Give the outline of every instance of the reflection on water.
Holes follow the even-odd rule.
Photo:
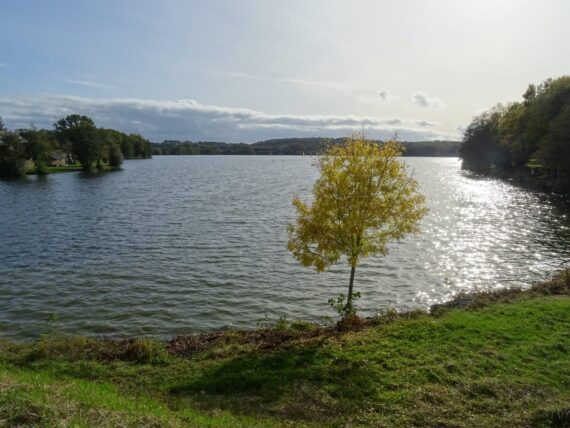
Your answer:
[[[77,334],[169,335],[208,330],[229,324],[250,328],[263,315],[315,319],[332,314],[325,301],[346,289],[349,271],[344,265],[335,266],[331,271],[320,274],[298,265],[286,250],[286,222],[293,220],[292,196],[308,197],[317,174],[310,157],[202,157],[158,157],[152,160],[126,161],[124,171],[94,176],[75,173],[0,182],[0,336],[30,339],[45,330],[48,313],[59,313],[62,332]],[[448,158],[408,158],[425,195],[431,211],[422,224],[423,233],[393,244],[387,257],[366,259],[357,270],[356,287],[362,292],[361,307],[367,313],[389,306],[408,308],[440,301],[463,289],[525,285],[545,278],[560,264],[570,259],[570,224],[568,200],[522,189],[499,180],[478,178],[460,170],[459,160]]]

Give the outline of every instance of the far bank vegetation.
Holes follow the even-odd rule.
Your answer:
[[[548,79],[537,85],[531,83],[522,96],[522,102],[514,102],[506,104],[498,104],[489,110],[474,118],[466,130],[460,150],[464,168],[484,174],[519,178],[540,185],[546,189],[569,193],[570,189],[570,76],[564,76],[556,79]]]
[[[260,141],[252,144],[242,143],[233,143],[206,141],[190,141],[168,140],[158,143],[152,143],[153,155],[308,155],[318,155],[327,147],[344,143],[347,138],[333,138],[310,137],[306,138],[285,138]],[[438,156],[457,157],[459,152],[459,141],[417,141],[415,142],[400,142],[404,156],[414,156],[431,157]],[[383,142],[376,139],[377,144]]]
[[[150,158],[152,155],[150,142],[138,134],[128,134],[112,129],[98,128],[90,117],[73,114],[62,118],[55,123],[53,129],[38,129],[34,127],[9,131],[0,118],[0,176],[7,177],[15,177],[27,174],[46,174],[52,172],[58,172],[80,170],[86,171],[112,169],[120,167],[124,159]]]

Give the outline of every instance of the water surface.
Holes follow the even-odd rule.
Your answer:
[[[47,323],[50,313],[59,314],[58,330],[73,334],[172,336],[179,333],[202,332],[230,325],[253,328],[262,316],[317,320],[334,314],[325,302],[346,289],[350,271],[342,264],[322,274],[298,265],[286,249],[286,224],[295,217],[290,200],[296,195],[308,198],[317,175],[311,157],[218,156],[166,157],[126,162],[122,171],[95,175],[69,173],[0,182],[0,336],[28,340],[51,328]],[[389,306],[404,309],[439,302],[459,291],[483,287],[523,286],[548,277],[560,264],[570,259],[570,223],[567,200],[514,186],[506,181],[478,178],[460,170],[460,162],[453,158],[406,158],[426,196],[431,211],[422,224],[423,233],[393,244],[389,256],[366,259],[357,270],[355,287],[362,292],[361,309],[368,314]]]

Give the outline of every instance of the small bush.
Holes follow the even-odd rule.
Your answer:
[[[128,341],[127,341],[120,359],[124,361],[130,361],[138,363],[164,364],[168,362],[169,356],[164,346],[160,343],[154,340],[138,338]]]
[[[328,300],[328,303],[331,308],[336,311],[341,318],[349,318],[356,315],[359,308],[356,305],[356,301],[362,297],[360,292],[353,293],[352,303],[349,305],[344,294],[339,294],[339,296],[335,299],[332,298]]]
[[[289,329],[291,324],[288,320],[286,316],[280,316],[274,324],[273,324],[272,328],[275,330],[280,331],[284,331]]]
[[[47,165],[45,161],[38,160],[36,161],[35,162],[35,170],[38,175],[45,175],[49,173]]]
[[[381,311],[370,318],[370,323],[375,326],[384,325],[392,322],[399,318],[400,315],[396,309],[392,308],[388,308],[388,309]]]
[[[337,322],[336,327],[337,331],[347,331],[358,330],[364,327],[365,321],[356,314],[351,314],[342,318]]]

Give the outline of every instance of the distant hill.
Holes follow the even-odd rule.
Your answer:
[[[169,140],[152,144],[153,155],[304,155],[313,155],[321,153],[324,147],[331,144],[338,144],[344,141],[344,137],[335,139],[312,137],[310,138],[294,138],[272,139],[251,144],[239,143],[211,142],[200,142]],[[458,156],[460,141],[419,141],[417,142],[401,142],[405,150],[404,156],[442,156],[447,157]]]

